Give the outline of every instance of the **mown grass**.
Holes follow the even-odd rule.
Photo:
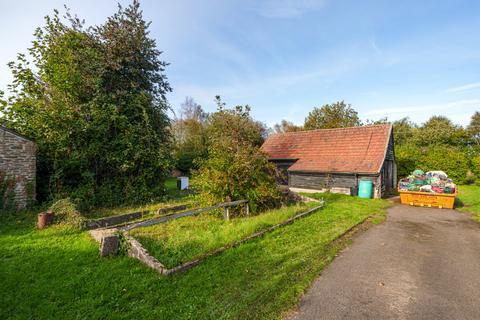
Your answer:
[[[459,211],[472,213],[473,217],[476,221],[480,222],[480,186],[470,185],[460,185],[459,188],[456,207]]]
[[[184,273],[164,278],[134,259],[128,257],[98,258],[98,246],[87,233],[57,226],[41,231],[35,230],[35,216],[32,212],[15,215],[0,214],[0,319],[278,319],[298,302],[303,292],[341,248],[345,246],[345,242],[331,242],[337,237],[372,214],[381,215],[386,205],[386,200],[365,200],[352,197],[328,197],[324,209],[310,216],[211,258]]]
[[[318,203],[313,202],[306,204],[299,204],[272,210],[256,216],[236,218],[226,221],[217,215],[207,214],[179,219],[166,223],[135,229],[130,232],[148,251],[168,268],[172,268],[183,263],[193,260],[221,247],[242,239],[252,234],[284,221],[302,212],[319,205]]]

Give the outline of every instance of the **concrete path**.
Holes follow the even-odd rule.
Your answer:
[[[468,215],[451,210],[413,207],[397,205],[389,209],[386,221],[382,225],[375,226],[355,238],[352,245],[340,254],[315,282],[302,300],[299,309],[290,315],[291,319],[460,319],[480,319],[480,224],[472,221]]]

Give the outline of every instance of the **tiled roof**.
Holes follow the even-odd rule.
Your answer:
[[[270,159],[298,159],[289,169],[289,171],[361,173],[379,173],[385,157],[392,128],[390,124],[331,129],[323,129],[270,135],[262,146],[262,150],[268,154]]]

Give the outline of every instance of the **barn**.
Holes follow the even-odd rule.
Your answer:
[[[396,167],[394,149],[393,129],[391,124],[381,124],[368,126],[328,129],[284,133],[270,135],[264,143],[261,148],[268,156],[270,161],[274,162],[281,173],[280,183],[289,186],[291,190],[309,192],[331,190],[329,191],[355,195],[359,184],[359,180],[372,180],[374,188],[373,196],[378,199],[396,187]]]
[[[0,125],[0,210],[12,207],[18,209],[25,208],[30,202],[35,200],[36,155],[36,144],[31,140],[15,131]]]

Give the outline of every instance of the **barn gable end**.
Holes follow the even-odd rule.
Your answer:
[[[12,180],[14,184],[13,189],[13,203],[18,210],[27,206],[29,200],[35,200],[35,194],[36,158],[36,143],[27,138],[10,129],[0,126],[0,173],[3,178]],[[9,199],[2,199],[4,206]],[[1,195],[3,198],[6,194]]]

